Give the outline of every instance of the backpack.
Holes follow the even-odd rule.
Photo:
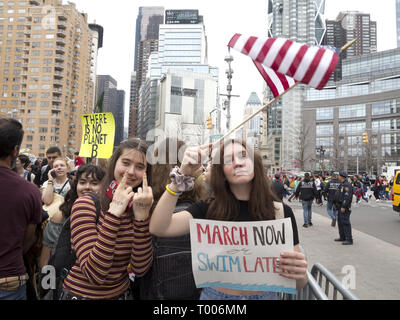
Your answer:
[[[74,251],[71,247],[71,238],[70,217],[68,217],[64,223],[58,238],[57,243],[54,250],[53,250],[47,265],[54,267],[56,272],[56,289],[40,293],[44,300],[57,300],[61,292],[62,288],[62,284],[68,275],[69,272],[74,265],[77,259],[76,255]],[[96,225],[100,217],[101,211],[101,207],[99,198],[93,194],[89,194],[95,204],[96,210]],[[52,296],[48,292],[52,291]]]

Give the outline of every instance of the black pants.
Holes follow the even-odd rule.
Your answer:
[[[340,239],[353,242],[352,234],[352,230],[351,226],[350,219],[351,210],[347,209],[343,214],[340,208],[338,211],[338,226]]]

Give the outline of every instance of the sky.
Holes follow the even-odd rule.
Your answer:
[[[267,28],[267,0],[250,0],[246,2],[227,0],[151,0],[142,1],[130,0],[73,0],[78,10],[88,14],[89,23],[95,22],[104,28],[103,48],[99,49],[97,75],[109,74],[118,82],[118,89],[125,90],[126,95],[125,108],[125,127],[128,123],[130,80],[132,70],[133,72],[134,58],[135,26],[139,6],[162,6],[166,9],[198,9],[200,15],[204,16],[204,22],[208,39],[208,64],[219,68],[220,75],[219,79],[220,93],[226,93],[227,79],[225,73],[227,65],[224,59],[228,52],[227,45],[232,36],[236,33],[254,36],[265,37]],[[340,11],[356,10],[365,13],[370,13],[372,21],[377,21],[377,31],[378,51],[396,48],[396,31],[395,0],[326,0],[325,13],[325,19],[335,19]],[[232,82],[233,89],[232,94],[241,96],[233,99],[231,105],[231,111],[233,115],[232,125],[238,124],[243,117],[243,109],[251,93],[256,92],[262,101],[263,80],[249,58],[237,52],[231,51],[234,58],[232,65],[234,72]]]

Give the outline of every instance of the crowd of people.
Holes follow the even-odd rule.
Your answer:
[[[341,241],[345,245],[352,245],[353,241],[351,233],[351,225],[350,220],[351,206],[354,199],[356,206],[362,200],[368,203],[374,194],[376,202],[390,200],[390,193],[393,186],[394,177],[391,177],[390,181],[384,176],[377,177],[377,179],[371,182],[367,174],[351,176],[344,172],[333,172],[331,176],[315,175],[306,172],[304,176],[296,176],[291,182],[285,174],[281,177],[278,173],[274,176],[272,186],[275,193],[282,201],[287,194],[289,203],[295,198],[302,202],[304,221],[303,227],[306,228],[313,226],[312,221],[312,206],[314,202],[319,206],[323,206],[324,199],[327,204],[327,212],[332,220],[331,226],[335,228],[338,221],[339,233],[340,237],[334,241]]]
[[[279,298],[276,292],[250,291],[213,287],[200,290],[195,285],[191,263],[189,223],[192,218],[227,221],[257,221],[274,220],[281,215],[292,220],[294,250],[282,253],[274,266],[281,277],[295,280],[297,290],[307,285],[307,261],[300,251],[297,225],[292,209],[281,201],[272,190],[270,180],[265,174],[260,155],[242,141],[227,139],[218,144],[189,148],[181,141],[165,139],[151,153],[146,143],[135,137],[124,141],[116,148],[111,158],[101,165],[89,164],[64,157],[56,146],[49,148],[42,162],[29,163],[19,152],[23,136],[22,124],[12,119],[0,118],[0,202],[2,206],[0,217],[0,300],[48,299],[67,300],[208,299],[237,300],[245,299],[274,300]],[[43,287],[47,275],[41,272],[48,266],[58,266],[62,245],[69,244],[66,256],[61,261],[62,273],[57,273],[57,289]],[[152,161],[162,154],[168,159],[163,164]],[[181,161],[175,159],[184,150]]]

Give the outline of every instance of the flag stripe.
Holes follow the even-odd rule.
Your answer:
[[[270,49],[265,58],[264,61],[260,61],[261,63],[267,67],[271,67],[279,52],[287,40],[285,39],[278,38],[273,44]]]
[[[288,76],[293,77],[297,70],[297,69],[301,62],[307,50],[307,46],[305,45],[303,45],[298,52],[295,57],[287,73]]]
[[[337,65],[339,58],[340,57],[336,54],[334,54],[331,62],[322,80],[316,89],[321,90],[323,89],[327,82],[328,82],[331,75],[335,69]]]
[[[325,65],[329,65],[332,58],[333,58],[334,52],[330,50],[325,50],[324,54],[321,60],[320,64],[316,70],[314,75],[310,81],[309,84],[313,87],[318,87],[324,77],[326,72],[326,68],[322,67]]]
[[[313,77],[314,74],[320,64],[320,62],[325,52],[325,50],[320,48],[315,55],[310,65],[309,66],[307,71],[303,79],[302,78],[302,82],[307,83],[309,83]]]
[[[248,55],[250,52],[253,46],[257,39],[256,37],[251,37],[246,41],[246,45],[245,43],[244,47],[241,52],[244,54]]]
[[[229,42],[229,47],[233,48],[250,57],[263,77],[271,87],[274,94],[280,94],[282,90],[286,90],[298,81],[305,83],[316,89],[321,89],[325,86],[336,66],[338,62],[339,57],[337,49],[333,48],[334,50],[324,47],[303,45],[287,39],[279,38],[272,38],[262,39],[255,37],[250,37],[239,34],[235,34]]]
[[[302,61],[301,61],[293,78],[298,79],[301,81],[303,81],[303,77],[304,78],[307,71],[310,66],[312,61],[316,54],[318,50],[318,48],[314,47],[312,47],[308,49],[304,55]]]
[[[276,39],[274,38],[268,38],[268,39],[265,43],[259,54],[255,60],[256,60],[261,63],[263,62],[271,46],[272,46]]]
[[[272,70],[278,70],[289,49],[293,43],[294,42],[288,41],[286,41],[279,52],[270,68],[274,69]]]
[[[290,47],[278,70],[277,71],[283,74],[287,74],[289,69],[293,62],[297,54],[301,48],[302,46],[302,44],[297,43],[293,42],[293,43]]]
[[[228,45],[228,47],[234,48],[237,41],[242,35],[237,33],[237,34],[234,35],[230,41]]]

